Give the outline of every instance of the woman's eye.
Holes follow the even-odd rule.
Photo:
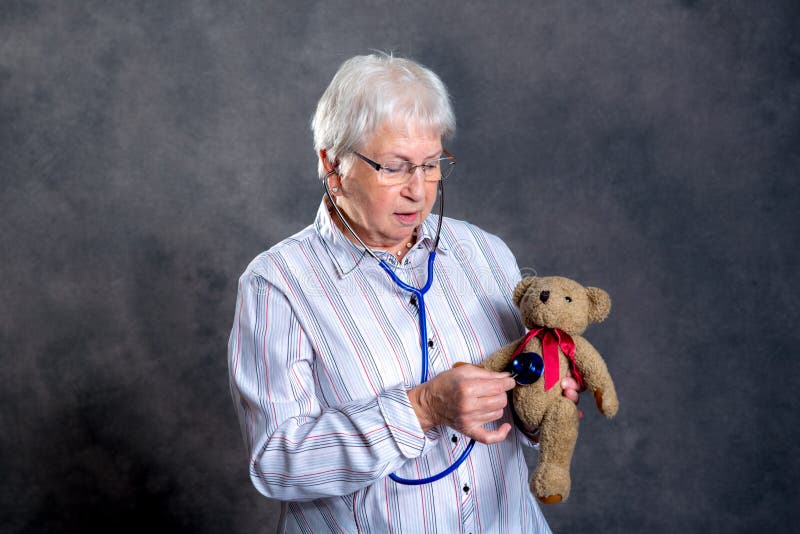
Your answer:
[[[391,162],[382,166],[382,170],[388,173],[398,173],[403,172],[405,167],[402,162]]]
[[[566,301],[568,302],[572,302],[572,300],[570,296],[565,296]]]

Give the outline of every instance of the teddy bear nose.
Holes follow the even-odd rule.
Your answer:
[[[541,292],[539,297],[542,302],[545,303],[546,303],[549,298],[550,294],[550,292],[545,290]]]

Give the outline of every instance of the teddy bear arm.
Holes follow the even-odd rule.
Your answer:
[[[599,411],[609,418],[615,416],[618,410],[618,400],[614,384],[604,360],[597,350],[586,340],[581,337],[575,337],[575,344],[576,348],[575,355],[576,364],[587,387],[593,394]]]
[[[494,371],[505,371],[511,362],[513,354],[522,339],[518,339],[502,347],[492,354],[484,361],[483,366],[487,369]]]

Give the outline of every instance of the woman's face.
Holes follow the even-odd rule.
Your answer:
[[[346,174],[340,177],[340,188],[335,197],[338,206],[361,239],[371,248],[394,250],[408,240],[430,212],[437,196],[437,182],[425,182],[422,171],[416,171],[406,184],[391,186],[381,185],[378,180],[378,172],[364,161],[355,158]],[[411,125],[403,128],[385,127],[378,131],[358,152],[378,163],[401,159],[417,164],[440,157],[442,150],[441,138],[438,133]]]

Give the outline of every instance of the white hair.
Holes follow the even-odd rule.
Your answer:
[[[402,124],[418,126],[438,132],[444,142],[455,134],[455,117],[447,89],[439,77],[429,69],[410,59],[395,57],[389,54],[354,56],[342,64],[319,101],[311,122],[315,152],[326,149],[327,159],[331,162],[339,161],[343,166],[351,160],[350,155],[388,121],[398,121]],[[325,174],[322,160],[319,164],[320,178]]]

